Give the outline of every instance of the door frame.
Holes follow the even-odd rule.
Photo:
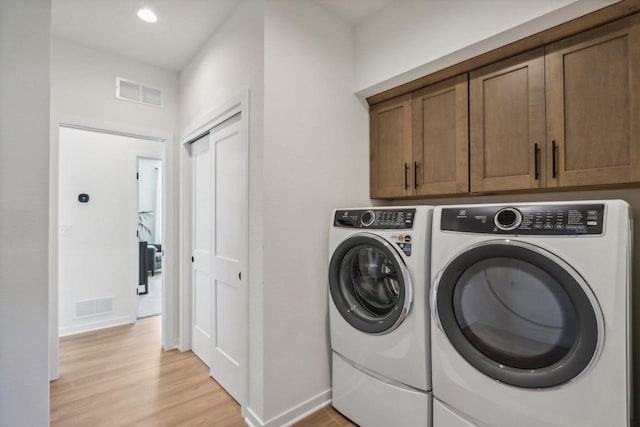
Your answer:
[[[50,134],[49,193],[49,265],[48,273],[49,283],[49,381],[59,378],[59,285],[58,281],[59,263],[59,238],[58,233],[59,211],[59,178],[60,128],[64,127],[157,141],[162,144],[161,154],[164,168],[163,181],[163,233],[170,247],[178,248],[175,235],[172,231],[176,226],[176,216],[170,206],[174,205],[174,181],[167,178],[172,175],[175,168],[174,138],[173,134],[156,130],[134,127],[117,123],[75,116],[57,115],[51,118]],[[177,348],[179,340],[178,331],[174,326],[177,322],[179,310],[175,289],[177,288],[177,250],[167,250],[163,260],[166,266],[163,283],[162,324],[162,347],[166,350]]]
[[[140,160],[157,160],[161,162],[162,168],[162,176],[161,176],[163,187],[164,185],[164,173],[165,175],[164,166],[164,160],[161,155],[160,157],[151,156],[146,154],[137,155],[136,156],[136,191],[136,212],[133,213],[137,215],[140,210],[140,183],[139,179],[140,165]],[[166,211],[164,197],[162,200],[162,221],[161,228],[162,226],[163,240],[165,231],[164,224],[164,215]],[[164,262],[164,249],[160,252]],[[165,279],[164,276],[161,276],[161,284],[163,283]],[[164,187],[162,190],[164,195]],[[139,242],[140,240],[140,236],[138,236]],[[147,293],[148,291],[148,284],[147,286]],[[161,285],[163,289],[165,287]],[[162,246],[164,247],[164,243]],[[163,298],[164,301],[164,295]]]
[[[180,277],[179,298],[180,302],[179,311],[179,339],[178,348],[182,351],[191,350],[192,316],[192,267],[191,263],[193,218],[192,199],[192,159],[189,145],[202,136],[209,133],[211,129],[239,113],[242,143],[247,144],[248,152],[247,162],[249,162],[251,148],[249,134],[249,87],[244,87],[237,94],[221,104],[192,120],[181,134],[180,155],[180,219],[179,224],[180,246]],[[240,356],[240,362],[244,364],[243,377],[242,382],[244,386],[239,403],[243,408],[248,402],[249,378],[248,372],[249,326],[249,302],[251,290],[251,283],[250,270],[251,260],[247,251],[247,267],[246,272],[247,278],[246,298],[242,303],[242,316],[247,329],[245,348],[245,353]]]

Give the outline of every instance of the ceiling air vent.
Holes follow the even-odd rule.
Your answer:
[[[162,90],[147,86],[140,83],[118,77],[116,79],[116,98],[119,99],[158,107],[162,107]]]

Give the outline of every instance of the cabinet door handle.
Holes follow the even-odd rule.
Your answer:
[[[404,163],[404,183],[405,189],[406,191],[409,187],[408,182],[408,171],[409,167],[407,163]]]
[[[554,180],[557,176],[556,159],[556,153],[557,147],[556,142],[554,139],[552,142],[552,177]]]
[[[414,162],[414,188],[417,189],[418,189],[418,181],[417,176],[418,168],[419,166],[417,162]]]
[[[538,144],[534,144],[534,176],[535,180],[539,180],[539,151]]]

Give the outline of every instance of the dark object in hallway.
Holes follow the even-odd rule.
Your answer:
[[[139,295],[146,294],[148,293],[148,287],[147,264],[147,249],[148,243],[145,241],[139,241],[139,262],[138,260],[139,267],[138,292]],[[144,291],[140,293],[140,286],[144,286]]]

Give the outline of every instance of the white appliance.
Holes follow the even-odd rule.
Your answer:
[[[409,207],[377,208],[338,209],[334,211],[329,237],[329,313],[332,354],[332,404],[340,412],[362,427],[415,426],[431,426],[431,398],[428,295],[429,285],[430,236],[432,215],[432,207]]]
[[[432,287],[430,296],[432,315],[432,363],[435,427],[536,427],[601,426],[622,427],[630,425],[631,370],[630,311],[632,226],[630,208],[625,201],[596,201],[446,206],[434,210],[432,245]]]

